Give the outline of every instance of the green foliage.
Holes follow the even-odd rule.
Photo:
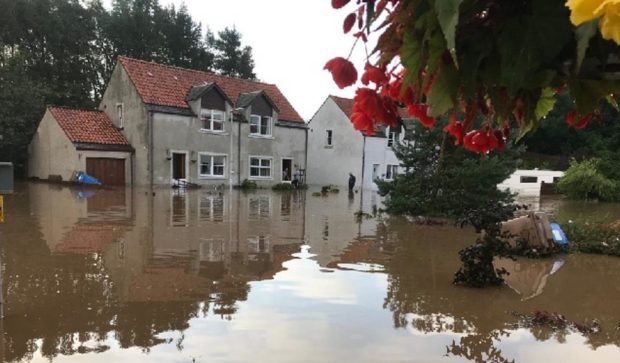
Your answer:
[[[576,222],[571,221],[561,223],[562,228],[570,242],[570,251],[575,252],[620,256],[620,232],[617,225],[614,226],[595,222],[578,221]]]
[[[277,191],[290,191],[295,189],[293,185],[290,183],[278,183],[272,186],[272,190]]]
[[[514,211],[513,196],[509,193],[498,189],[496,185],[503,181],[516,169],[520,149],[508,145],[506,150],[500,153],[478,156],[453,145],[446,135],[441,132],[441,127],[426,129],[417,125],[412,137],[407,144],[396,144],[393,149],[405,170],[392,181],[377,181],[380,193],[388,196],[385,202],[387,212],[417,216],[440,217],[453,218],[472,225],[478,230],[511,217]]]
[[[257,75],[253,72],[254,64],[252,56],[252,48],[249,46],[241,47],[241,34],[234,28],[226,28],[222,31],[218,32],[219,39],[214,40],[213,46],[215,51],[214,65],[222,75],[250,79],[255,79]]]
[[[558,191],[572,198],[579,199],[585,199],[614,200],[618,198],[618,184],[605,176],[599,171],[599,161],[595,159],[580,161],[572,160],[569,168],[557,184]]]
[[[240,189],[245,190],[252,190],[257,189],[257,183],[254,181],[246,179],[244,179],[240,186]]]
[[[322,194],[325,195],[329,193],[339,193],[340,190],[335,186],[333,185],[325,185],[327,186],[322,186],[321,191]]]
[[[493,234],[488,233],[482,238],[477,240],[476,243],[459,251],[459,257],[463,265],[456,273],[453,282],[455,284],[479,288],[488,286],[501,285],[504,281],[501,276],[508,273],[504,270],[495,269],[493,265],[493,259],[497,256],[507,257],[510,246],[504,239],[500,238]]]

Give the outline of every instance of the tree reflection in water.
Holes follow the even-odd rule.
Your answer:
[[[538,310],[557,311],[579,323],[587,323],[597,320],[601,325],[601,332],[594,334],[583,334],[592,349],[609,344],[620,346],[620,332],[617,328],[619,319],[613,302],[620,298],[620,273],[615,267],[618,261],[602,256],[568,256],[571,260],[557,274],[551,275],[555,261],[551,259],[539,260],[521,259],[513,263],[502,262],[511,273],[507,281],[511,285],[497,288],[474,289],[455,286],[451,284],[453,274],[458,267],[457,254],[462,244],[468,244],[474,237],[471,231],[439,226],[414,226],[406,218],[391,218],[384,220],[378,229],[378,240],[382,240],[394,250],[384,265],[388,276],[388,285],[384,307],[393,313],[394,326],[398,328],[410,327],[424,333],[455,333],[462,336],[446,347],[446,354],[462,357],[475,362],[509,362],[514,360],[503,355],[498,343],[508,339],[516,329],[527,329],[537,341],[546,341],[551,339],[563,344],[569,334],[580,334],[573,328],[553,330],[547,326],[532,326],[519,321],[511,312],[531,313]]]

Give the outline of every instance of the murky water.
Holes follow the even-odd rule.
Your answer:
[[[443,226],[419,226],[401,218],[365,219],[356,223],[353,213],[362,207],[369,213],[378,202],[377,196],[355,194],[351,200],[345,193],[313,198],[309,193],[278,194],[269,191],[216,193],[200,190],[187,191],[126,189],[96,191],[33,183],[19,185],[16,193],[5,198],[6,222],[0,225],[5,320],[1,324],[2,341],[0,361],[71,362],[396,362],[616,362],[620,361],[620,259],[601,256],[573,255],[540,260],[496,261],[511,272],[506,287],[480,290],[455,287],[450,282],[458,266],[457,251],[475,239],[473,231]],[[572,329],[553,330],[529,324],[515,316],[541,310],[564,314],[568,320],[584,324],[599,322],[601,332],[584,334]],[[562,209],[558,213],[583,213],[584,206]],[[612,219],[617,208],[611,208],[605,215]]]

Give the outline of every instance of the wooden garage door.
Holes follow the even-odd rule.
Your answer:
[[[96,178],[105,185],[125,185],[125,159],[101,158],[86,158],[86,173]]]

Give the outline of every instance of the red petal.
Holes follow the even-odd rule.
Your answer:
[[[342,8],[344,6],[351,1],[349,0],[332,0],[331,3],[333,8],[336,9]]]
[[[325,64],[324,69],[330,71],[334,80],[338,87],[342,89],[353,84],[357,81],[357,72],[353,64],[349,61],[341,57],[337,57],[330,60]]]
[[[348,33],[351,29],[355,23],[356,19],[356,17],[355,13],[350,13],[345,19],[343,25],[343,29],[344,33]]]

